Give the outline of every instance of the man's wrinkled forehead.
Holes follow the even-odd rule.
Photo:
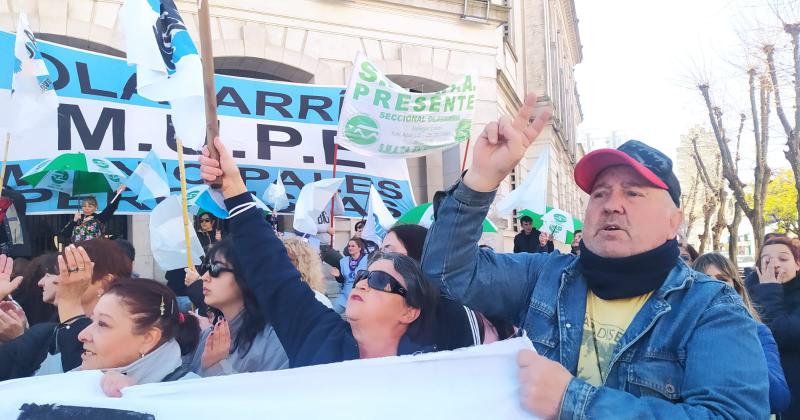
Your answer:
[[[600,188],[610,188],[616,186],[620,186],[624,188],[645,188],[667,191],[655,186],[649,182],[640,174],[628,166],[624,165],[616,165],[605,169],[598,175],[592,187],[591,191],[593,192]]]

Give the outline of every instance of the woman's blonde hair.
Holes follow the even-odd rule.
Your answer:
[[[758,312],[755,308],[753,304],[748,291],[742,279],[739,275],[733,263],[726,257],[718,253],[706,253],[697,258],[694,262],[692,268],[696,271],[704,273],[708,267],[713,266],[723,273],[724,276],[732,282],[735,290],[741,297],[747,310],[757,322],[762,322]]]
[[[322,262],[318,254],[302,239],[295,237],[283,238],[283,242],[287,251],[290,260],[300,273],[302,281],[306,282],[312,289],[321,293],[325,293],[324,278],[321,267]]]

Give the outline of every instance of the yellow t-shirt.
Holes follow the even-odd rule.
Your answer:
[[[577,375],[581,379],[594,386],[602,386],[607,375],[609,362],[616,346],[635,316],[653,292],[630,298],[610,300],[603,300],[590,291],[587,294],[587,302]]]

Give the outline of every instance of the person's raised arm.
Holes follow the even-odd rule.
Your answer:
[[[439,287],[444,293],[489,316],[499,316],[518,325],[520,315],[525,307],[540,265],[547,257],[543,255],[515,254],[499,254],[478,248],[478,241],[481,235],[483,221],[494,198],[496,188],[518,163],[549,119],[549,112],[543,111],[530,123],[536,103],[536,95],[528,95],[523,106],[515,117],[504,116],[499,121],[488,124],[475,143],[472,165],[460,182],[445,194],[438,194],[434,199],[435,221],[430,229],[423,253],[422,267],[427,279]]]
[[[247,190],[235,162],[221,141],[217,138],[215,144],[220,156],[220,161],[210,158],[205,148],[200,159],[202,178],[210,183],[220,177],[226,205],[230,213],[230,230],[235,250],[247,283],[253,291],[262,312],[273,326],[292,364],[306,339],[313,330],[341,327],[345,322],[334,312],[317,301],[312,290],[300,280],[300,274],[291,262],[284,246],[253,202],[251,195]]]
[[[114,214],[118,208],[119,204],[121,200],[121,193],[127,188],[125,184],[121,184],[117,189],[109,202],[102,212],[99,213],[96,217],[96,219],[105,224]]]

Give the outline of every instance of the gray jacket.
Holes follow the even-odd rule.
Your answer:
[[[271,324],[267,324],[263,330],[257,335],[246,353],[242,347],[238,348],[225,359],[207,369],[202,368],[202,357],[207,339],[212,331],[211,327],[202,332],[197,348],[194,353],[184,357],[184,363],[192,371],[203,377],[217,376],[249,372],[258,372],[284,369],[289,367],[288,357]],[[244,321],[242,311],[229,322],[231,340],[234,340]]]

